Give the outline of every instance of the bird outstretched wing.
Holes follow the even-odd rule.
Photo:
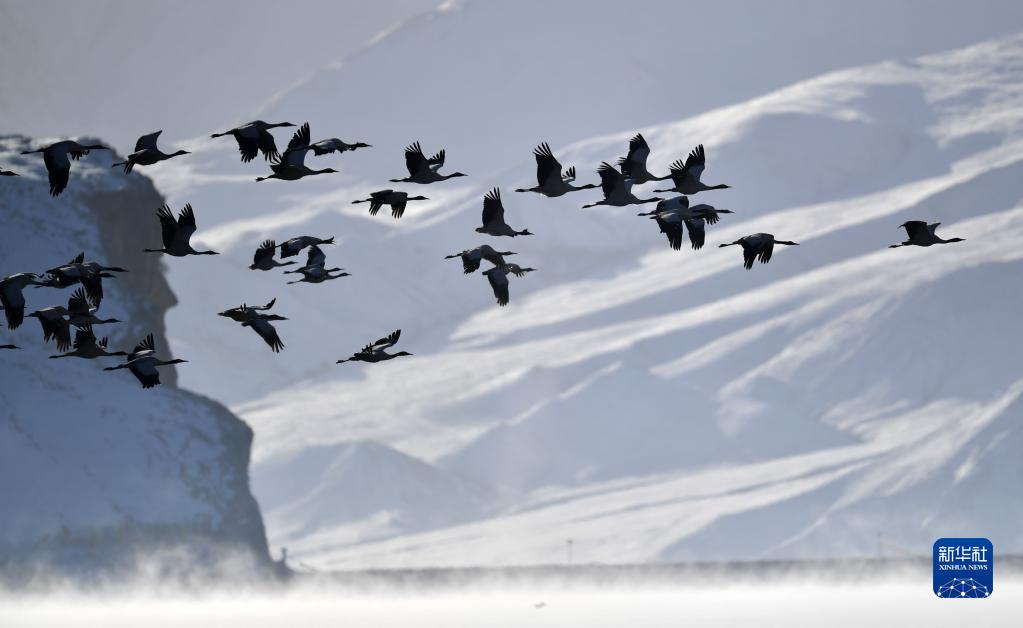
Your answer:
[[[170,248],[175,240],[178,228],[178,223],[169,205],[165,204],[158,209],[157,213],[161,226],[161,234],[163,243],[165,248]]]
[[[601,179],[601,187],[605,198],[609,197],[622,179],[622,175],[611,165],[606,162],[602,162],[597,172]]]
[[[537,181],[539,186],[543,186],[550,176],[562,177],[562,166],[559,161],[555,158],[548,144],[544,142],[534,149],[534,154],[537,165]],[[574,168],[570,170],[574,176]]]
[[[495,187],[485,195],[483,203],[482,218],[482,222],[484,226],[491,224],[496,220],[503,220],[504,210],[500,194],[500,189]]]
[[[405,148],[405,156],[406,166],[410,176],[414,176],[421,171],[428,169],[429,165],[418,140]]]
[[[135,145],[134,150],[136,152],[143,150],[157,150],[157,140],[163,130],[161,130],[139,137]]]

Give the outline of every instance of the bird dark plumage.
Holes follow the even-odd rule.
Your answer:
[[[158,252],[177,257],[182,257],[190,255],[215,255],[219,253],[211,250],[205,251],[198,251],[193,248],[190,242],[192,236],[197,229],[194,212],[190,204],[186,204],[176,219],[169,205],[165,205],[156,210],[161,226],[161,233],[164,249],[144,249],[145,252]]]
[[[155,345],[153,335],[149,335],[135,346],[131,353],[129,353],[125,362],[119,365],[105,368],[104,371],[110,371],[128,368],[140,383],[145,390],[161,384],[157,368],[165,366],[188,362],[182,359],[176,359],[165,361],[158,359],[155,355]]]
[[[22,151],[22,154],[42,153],[48,174],[50,195],[59,196],[67,186],[69,181],[71,160],[79,160],[92,150],[99,149],[107,150],[105,146],[97,144],[91,145],[84,145],[72,140],[64,140],[33,151]]]
[[[779,244],[796,246],[798,243],[790,241],[782,241],[776,240],[772,234],[764,233],[758,233],[745,236],[731,243],[720,244],[719,248],[737,245],[741,246],[743,250],[744,260],[744,268],[750,270],[757,259],[764,264],[768,263],[772,257],[774,244]]]
[[[511,237],[533,235],[528,230],[516,231],[505,222],[504,217],[505,212],[502,201],[499,188],[495,187],[485,195],[483,203],[482,218],[482,226],[475,229],[476,232],[494,236],[507,236]]]
[[[409,176],[404,178],[389,180],[393,182],[404,182],[426,184],[442,181],[452,178],[467,176],[463,173],[457,172],[446,175],[439,174],[439,170],[445,164],[446,151],[442,149],[428,159],[423,152],[420,143],[416,141],[405,148],[405,161]]]
[[[352,361],[358,361],[370,363],[375,363],[392,359],[399,357],[413,355],[404,351],[392,354],[385,351],[397,344],[401,334],[401,330],[399,328],[387,336],[367,345],[347,359],[337,360],[337,364]]]
[[[504,256],[514,255],[516,253],[509,251],[497,251],[488,245],[482,245],[472,249],[468,249],[458,253],[446,256],[445,259],[460,258],[462,261],[464,274],[469,274],[476,271],[480,266],[482,260],[488,261],[495,266],[505,266]]]
[[[908,239],[901,243],[889,246],[889,248],[898,248],[904,246],[916,246],[927,247],[938,244],[952,243],[966,241],[962,238],[958,238],[944,239],[936,235],[936,229],[941,223],[933,223],[929,224],[924,221],[913,220],[903,223],[900,227],[905,229],[907,233]]]

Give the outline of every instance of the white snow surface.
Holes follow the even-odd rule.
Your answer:
[[[256,431],[254,489],[265,507],[271,544],[317,568],[549,563],[563,561],[569,538],[577,561],[620,562],[928,553],[935,537],[988,535],[1002,551],[1023,551],[1022,506],[1018,498],[1023,336],[1016,332],[1023,264],[1023,35],[1006,36],[939,53],[835,71],[704,113],[633,129],[627,121],[628,101],[655,102],[649,94],[610,89],[599,93],[620,108],[603,126],[588,109],[558,128],[542,123],[542,108],[519,112],[501,97],[529,85],[529,77],[495,72],[496,96],[478,78],[450,94],[395,80],[393,92],[373,94],[382,111],[342,104],[374,102],[359,86],[443,33],[464,44],[446,16],[438,14],[383,38],[372,50],[274,100],[263,118],[296,117],[313,108],[313,135],[333,136],[328,109],[344,110],[345,140],[367,140],[374,148],[310,160],[345,172],[296,183],[248,182],[265,166],[237,164],[230,142],[165,167],[156,178],[175,198],[195,201],[200,241],[226,254],[197,264],[173,259],[171,279],[183,302],[208,303],[207,310],[277,298],[286,352],[274,357],[249,331],[178,308],[169,315],[173,348],[206,365],[182,374],[189,387],[222,396]],[[652,222],[635,216],[637,208],[579,210],[595,191],[549,199],[511,192],[534,184],[531,147],[548,138],[561,161],[588,183],[600,161],[617,159],[636,130],[651,144],[650,168],[658,174],[700,142],[708,148],[705,181],[735,186],[693,198],[736,211],[709,229],[704,250],[672,252]],[[327,256],[354,276],[319,286],[285,286],[283,276],[246,270],[257,241],[303,234],[337,236]],[[428,186],[396,186],[432,199],[409,207],[401,222],[349,203],[403,174],[401,145],[418,137],[428,153],[447,147],[447,171],[466,171],[471,177]],[[480,274],[465,276],[448,254],[485,242],[519,253],[514,260],[540,270],[511,283],[512,303],[499,309]],[[500,184],[510,223],[537,235],[500,241],[475,234],[483,193]],[[745,271],[738,250],[716,246],[762,230],[802,245],[777,249],[771,264]],[[333,362],[397,327],[411,356],[376,366]],[[939,234],[967,241],[928,249],[886,247],[903,239],[902,221],[941,221]],[[470,25],[487,14],[471,4],[449,11]],[[406,120],[397,111],[409,94],[428,100]],[[583,70],[551,58],[552,74]],[[566,89],[566,109],[584,100]],[[657,119],[672,119],[662,100]],[[638,187],[644,197],[660,185]]]

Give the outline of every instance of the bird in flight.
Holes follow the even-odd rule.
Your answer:
[[[900,227],[906,230],[908,238],[902,243],[891,245],[887,248],[897,248],[905,246],[914,246],[927,247],[938,244],[952,243],[966,241],[962,238],[943,239],[936,235],[936,229],[942,223],[938,222],[929,224],[924,221],[918,221],[917,220],[904,222]]]
[[[578,187],[571,183],[576,179],[576,172],[574,166],[563,172],[563,167],[553,154],[548,144],[544,142],[533,150],[537,166],[536,174],[537,186],[530,188],[521,188],[514,191],[519,192],[535,192],[551,198],[561,196],[569,192],[599,187],[595,184],[586,184]]]
[[[157,140],[162,131],[156,132],[141,136],[137,141],[133,152],[127,157],[125,161],[112,164],[111,167],[123,166],[124,173],[130,173],[135,166],[148,166],[178,156],[189,154],[189,151],[181,150],[168,154],[161,151],[157,146]]]
[[[190,242],[192,236],[197,229],[194,212],[190,204],[186,204],[176,219],[170,207],[166,205],[159,208],[157,214],[161,225],[163,248],[159,249],[144,249],[145,252],[155,252],[162,253],[177,257],[182,257],[192,255],[217,255],[218,253],[212,250],[198,251],[193,248]]]
[[[405,182],[423,184],[428,184],[446,180],[451,178],[468,176],[460,172],[443,175],[438,172],[445,162],[446,151],[442,149],[433,156],[427,159],[418,141],[405,148],[405,159],[409,177],[389,180],[393,182]]]
[[[357,361],[371,363],[375,363],[392,359],[404,356],[411,356],[412,354],[404,351],[393,353],[388,353],[387,350],[393,347],[398,341],[402,332],[399,328],[387,336],[379,339],[377,341],[367,345],[362,349],[346,359],[337,360],[337,364],[352,361]]]
[[[292,127],[297,126],[289,122],[269,123],[257,120],[221,133],[213,133],[210,137],[215,138],[228,135],[232,135],[237,142],[242,162],[250,162],[262,151],[265,160],[278,159],[280,155],[276,147],[274,137],[269,131],[274,128],[283,127]]]
[[[55,197],[61,194],[68,185],[70,173],[71,160],[78,160],[89,154],[90,150],[109,150],[106,146],[99,144],[84,145],[72,140],[63,140],[35,150],[24,151],[20,154],[26,154],[43,153],[44,163],[48,173],[50,194]]]
[[[145,390],[161,384],[158,368],[187,362],[187,360],[179,359],[173,359],[168,361],[160,360],[156,355],[153,334],[150,334],[133,348],[132,353],[129,353],[125,362],[116,366],[103,368],[106,372],[127,368],[138,380]]]
[[[777,240],[772,234],[764,233],[758,233],[745,236],[733,242],[719,245],[720,248],[736,245],[742,246],[744,258],[744,266],[747,270],[751,269],[754,263],[757,259],[764,264],[768,263],[772,256],[774,244],[778,244],[794,246],[799,244],[795,242]]]
[[[655,190],[655,192],[676,192],[680,194],[689,195],[703,191],[730,188],[727,184],[707,185],[701,181],[701,175],[705,169],[706,159],[704,148],[701,144],[691,151],[685,162],[678,160],[670,166],[670,177],[673,183],[673,188],[662,190]]]

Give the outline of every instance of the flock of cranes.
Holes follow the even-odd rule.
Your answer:
[[[157,355],[151,333],[129,352],[108,350],[107,338],[97,339],[93,327],[121,321],[97,316],[103,297],[103,281],[127,270],[86,260],[84,253],[43,273],[19,272],[0,279],[0,299],[9,330],[16,330],[27,317],[39,320],[45,342],[54,341],[59,353],[50,358],[84,358],[125,357],[123,363],[104,370],[128,369],[146,389],[160,384],[159,367],[187,362],[181,359],[162,360]],[[671,163],[668,176],[655,176],[646,165],[651,150],[641,133],[631,138],[627,155],[617,160],[618,168],[605,161],[596,169],[601,183],[577,185],[575,167],[565,169],[545,142],[535,148],[537,186],[514,190],[556,198],[572,192],[600,188],[603,198],[581,207],[610,206],[617,207],[655,203],[654,210],[637,214],[655,221],[672,249],[681,250],[686,233],[693,249],[702,249],[706,240],[706,226],[717,224],[722,215],[735,212],[705,204],[691,204],[689,197],[701,192],[730,188],[725,184],[707,185],[702,180],[707,158],[702,144],[693,149],[686,159]],[[289,122],[271,123],[257,120],[210,137],[233,136],[244,164],[253,161],[261,152],[272,173],[255,181],[274,179],[293,181],[309,176],[338,172],[332,168],[312,169],[304,163],[309,151],[316,156],[347,152],[371,146],[362,142],[348,143],[336,137],[312,142],[308,122],[298,127],[282,154],[277,148],[271,129],[297,126]],[[334,238],[303,235],[278,243],[270,238],[257,247],[250,270],[264,271],[293,266],[282,273],[302,276],[286,283],[320,283],[351,275],[339,267],[328,268],[324,246],[334,245]],[[480,273],[487,278],[499,307],[510,301],[509,276],[521,278],[536,269],[505,261],[515,251],[499,251],[487,243],[445,257],[461,259],[464,274],[474,274],[485,260],[491,267]],[[176,215],[167,204],[157,210],[163,247],[143,250],[173,256],[216,255],[215,250],[196,251],[190,241],[197,229],[194,209],[188,204]],[[64,140],[22,154],[43,154],[51,195],[59,196],[68,185],[72,160],[82,159],[92,150],[107,150],[106,146]],[[276,298],[261,306],[239,305],[218,314],[254,331],[276,354],[285,347],[273,323],[289,320],[272,312]],[[447,152],[443,149],[428,158],[416,141],[405,148],[406,177],[390,179],[392,183],[432,184],[468,175],[461,172],[441,174]],[[508,224],[499,186],[484,195],[481,223],[474,232],[494,237],[533,236],[528,229],[516,229]],[[133,170],[190,153],[183,150],[165,154],[157,145],[161,130],[140,137],[125,161],[112,164],[130,174]],[[741,246],[745,269],[751,269],[756,261],[769,263],[776,245],[799,245],[767,233],[755,233],[718,247]],[[369,214],[374,216],[387,204],[394,219],[401,219],[409,202],[429,199],[394,189],[382,189],[352,203],[369,203]],[[407,351],[389,352],[400,340],[400,328],[336,363],[355,362],[374,363],[410,355]],[[48,306],[25,315],[26,303],[23,291],[27,286],[64,288],[79,285],[65,305]],[[939,223],[909,221],[901,225],[908,239],[889,248],[961,242],[962,238],[943,239],[935,234]],[[635,185],[670,180],[672,187],[653,191],[674,196],[641,198],[632,191]],[[306,253],[305,263],[277,260],[283,260]],[[18,176],[16,172],[0,169],[0,176]],[[18,349],[14,344],[2,344],[0,349]]]

